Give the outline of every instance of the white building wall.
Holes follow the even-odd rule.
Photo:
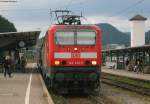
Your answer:
[[[140,46],[145,45],[145,21],[138,21],[134,20],[136,21],[131,21],[131,47]]]

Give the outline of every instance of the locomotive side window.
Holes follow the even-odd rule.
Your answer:
[[[74,45],[74,32],[62,31],[57,31],[55,35],[55,40],[56,44],[63,45]]]
[[[96,33],[93,31],[78,31],[77,34],[77,45],[95,45],[96,43]]]

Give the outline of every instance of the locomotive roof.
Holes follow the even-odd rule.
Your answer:
[[[84,29],[88,28],[86,29],[93,28],[98,28],[96,29],[100,28],[96,25],[87,24],[81,25],[64,25],[57,24],[50,26],[49,29],[54,28],[60,29],[58,28],[63,29],[61,28],[71,29],[75,27],[78,28],[79,26],[79,29]]]
[[[40,31],[29,31],[27,32],[12,32],[0,33],[0,48],[1,50],[5,50],[14,49],[19,46],[19,42],[22,41],[25,43],[25,47],[32,46],[36,44],[36,41],[40,33]]]

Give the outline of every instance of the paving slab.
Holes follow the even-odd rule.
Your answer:
[[[48,104],[47,98],[44,95],[43,87],[40,78],[40,74],[36,73],[30,73],[20,74],[22,73],[14,74],[13,73],[12,78],[9,78],[7,75],[6,79],[1,72],[0,77],[0,104]]]
[[[123,76],[131,78],[139,79],[143,80],[150,81],[150,74],[146,74],[133,72],[125,70],[113,69],[109,69],[105,67],[102,67],[102,72],[116,75]]]

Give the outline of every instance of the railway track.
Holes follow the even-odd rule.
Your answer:
[[[57,94],[53,92],[51,92],[51,94],[55,104],[110,104],[108,103],[104,103],[104,98],[100,96],[102,96],[103,95],[98,96],[92,95],[82,94],[84,93],[76,94],[69,94],[63,95]]]
[[[66,98],[66,102],[68,102],[65,104],[105,104],[101,98],[97,96],[89,95],[85,95],[87,96],[78,96],[70,97]]]
[[[86,95],[82,93],[80,94],[70,94],[70,93],[66,95],[56,94],[56,93],[52,91],[53,92],[50,92],[54,101],[55,104],[116,104],[116,101],[115,100],[108,97],[106,97],[108,96],[103,93],[105,92],[103,92],[98,96],[93,95],[95,94]],[[119,82],[115,81],[117,82],[107,79],[109,78],[103,78],[102,76],[102,85],[105,84],[109,86],[116,86],[121,88],[126,89],[130,91],[132,90],[132,91],[136,92],[135,90],[135,86],[133,87],[128,87],[130,86],[126,84],[122,84],[122,83],[118,81]],[[103,85],[102,88],[103,89],[107,90],[104,87]]]
[[[143,83],[140,81],[139,80],[139,84],[135,84],[138,83],[136,81],[138,80],[128,79],[121,77],[117,76],[118,78],[115,78],[116,76],[114,77],[114,76],[110,78],[108,76],[106,77],[107,76],[102,76],[101,80],[102,78],[102,83],[109,85],[116,86],[124,89],[138,93],[143,95],[147,95],[150,96],[150,88],[148,87],[150,87],[146,81],[146,87],[141,85],[140,87],[140,83],[142,83],[143,85],[144,81]],[[132,81],[128,83],[126,80]]]

